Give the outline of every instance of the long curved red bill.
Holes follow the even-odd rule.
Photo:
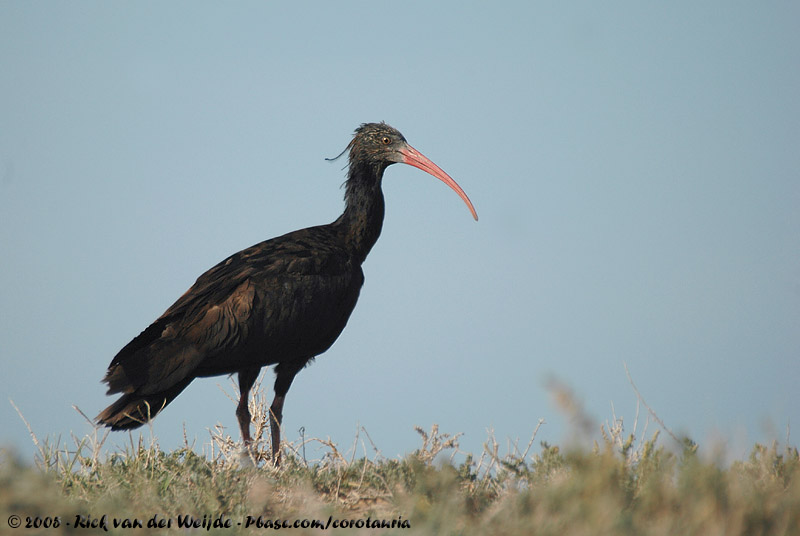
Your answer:
[[[474,207],[464,190],[445,172],[429,159],[411,146],[407,145],[399,151],[405,158],[403,163],[416,167],[424,171],[441,180],[457,193],[467,205],[473,216],[477,222],[478,217]]]

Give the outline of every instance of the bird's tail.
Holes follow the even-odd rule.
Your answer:
[[[114,430],[122,430],[138,428],[153,418],[188,386],[193,378],[187,378],[167,390],[153,394],[129,393],[124,395],[100,413],[96,418],[97,423],[108,427]]]

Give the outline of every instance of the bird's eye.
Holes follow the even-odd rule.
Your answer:
[[[385,136],[383,137],[382,137],[381,141],[384,145],[388,145],[391,143],[391,139],[389,137]]]

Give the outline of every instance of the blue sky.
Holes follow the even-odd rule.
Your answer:
[[[358,305],[338,343],[297,376],[284,412],[286,437],[329,437],[347,448],[362,425],[385,456],[407,453],[420,445],[413,425],[463,433],[462,448],[478,454],[490,428],[501,441],[529,438],[540,417],[546,420],[537,438],[558,444],[569,437],[570,422],[553,402],[546,386],[552,377],[571,387],[597,423],[611,419],[612,405],[631,431],[637,402],[622,365],[626,362],[642,395],[668,426],[701,442],[720,441],[736,456],[757,441],[785,440],[787,426],[800,422],[800,68],[800,8],[794,2],[562,3],[399,3],[23,2],[0,2],[0,339],[2,442],[27,456],[35,450],[8,399],[13,399],[40,437],[92,431],[71,405],[93,417],[112,400],[99,382],[114,354],[174,302],[202,272],[237,250],[295,229],[333,221],[342,210],[343,163],[323,160],[341,152],[359,123],[386,120],[460,183],[476,206],[481,221],[475,223],[460,199],[437,180],[409,166],[391,166],[383,180],[387,206],[383,234],[364,265],[366,282]],[[196,381],[154,421],[153,430],[165,449],[181,444],[183,425],[200,450],[217,422],[238,438],[233,404],[218,388],[230,382],[224,377]],[[108,444],[125,444],[128,436],[117,433]]]

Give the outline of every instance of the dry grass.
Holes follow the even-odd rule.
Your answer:
[[[728,465],[701,455],[697,445],[668,431],[670,449],[658,443],[663,426],[650,434],[647,428],[655,414],[644,404],[649,415],[640,426],[638,410],[630,433],[616,415],[601,427],[593,424],[569,390],[556,384],[551,391],[584,436],[598,435],[588,446],[564,449],[535,441],[541,420],[526,444],[510,443],[503,454],[492,432],[478,457],[459,451],[458,435],[445,434],[434,424],[428,431],[417,427],[421,448],[401,459],[385,459],[364,429],[358,431],[351,447],[343,450],[328,440],[301,437],[296,443],[283,443],[283,466],[276,470],[269,462],[267,402],[258,388],[250,402],[254,421],[255,448],[244,457],[241,444],[216,427],[206,451],[198,455],[188,443],[174,452],[162,452],[156,440],[135,442],[108,454],[103,447],[108,433],[98,430],[87,437],[41,441],[30,431],[38,453],[32,467],[5,450],[0,455],[0,532],[6,533],[9,515],[36,518],[60,516],[61,526],[46,533],[65,531],[65,521],[74,523],[76,515],[139,519],[146,524],[156,513],[163,521],[187,514],[210,519],[225,515],[234,525],[220,534],[252,533],[260,529],[236,524],[261,517],[263,521],[306,519],[382,520],[408,522],[411,528],[379,528],[372,532],[413,534],[638,535],[800,535],[800,461],[796,447],[755,445],[749,457]],[[305,447],[311,442],[323,446],[320,459],[308,460]],[[296,528],[292,534],[319,533],[319,529]],[[336,534],[363,533],[355,529],[338,529]],[[146,526],[136,533],[150,533]]]

